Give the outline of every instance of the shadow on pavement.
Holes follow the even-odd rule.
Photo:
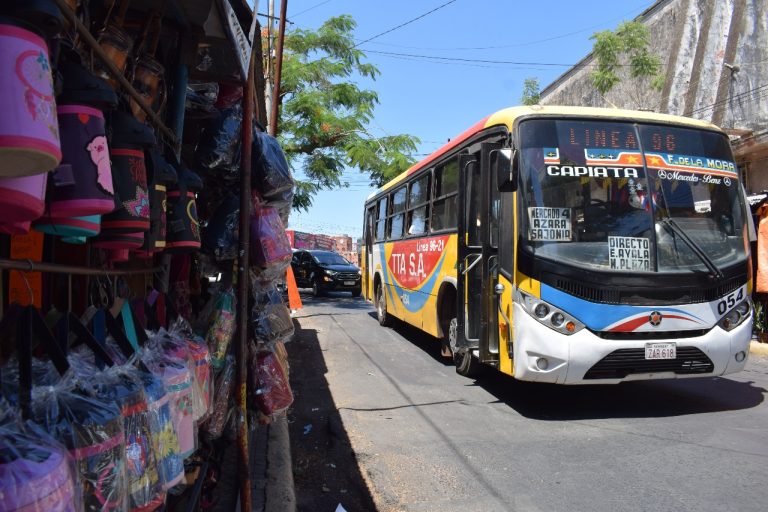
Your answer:
[[[317,335],[317,330],[301,328],[300,319],[294,319],[295,335],[292,341],[286,345],[289,356],[291,385],[295,400],[288,416],[297,507],[300,512],[334,511],[339,503],[348,511],[374,511],[376,507],[360,472],[355,455],[325,377],[327,369]]]
[[[496,403],[504,403],[526,417],[550,421],[586,419],[678,416],[755,408],[764,401],[767,390],[752,383],[717,377],[630,382],[614,385],[591,385],[567,386],[517,381],[488,367],[477,381],[467,379],[467,385],[479,385],[498,399]],[[415,346],[419,348],[443,366],[452,366],[452,359],[441,357],[439,341],[417,329],[398,321],[393,329]],[[375,320],[377,315],[374,310],[368,314]]]

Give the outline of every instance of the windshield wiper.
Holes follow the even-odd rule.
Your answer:
[[[724,279],[724,274],[700,246],[684,232],[682,228],[669,216],[665,218],[658,219],[659,222],[673,234],[677,234],[693,252],[705,265],[715,278],[720,279]]]

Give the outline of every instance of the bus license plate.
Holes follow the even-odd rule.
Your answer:
[[[675,343],[651,343],[645,345],[645,360],[658,359],[676,359],[676,347]]]
[[[352,286],[356,283],[353,281],[344,281],[344,285],[347,286]]]

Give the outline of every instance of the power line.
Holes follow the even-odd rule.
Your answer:
[[[586,32],[590,30],[601,26],[609,22],[615,21],[635,12],[639,9],[643,12],[647,7],[647,3],[644,3],[642,7],[637,7],[620,16],[601,23],[589,26],[579,30],[543,39],[507,45],[490,46],[480,47],[465,47],[443,48],[417,47],[377,42],[376,44],[387,46],[418,50],[439,51],[468,51],[477,50],[500,49],[504,49],[529,46],[564,38],[574,35]]]
[[[708,105],[703,106],[691,111],[691,114],[702,112],[728,103],[734,100],[737,100],[754,93],[755,95],[759,91],[763,91],[757,97],[762,97],[766,93],[768,93],[768,84],[762,84],[764,85],[757,86],[751,89],[737,94],[731,95],[721,100]]]
[[[373,36],[365,40],[354,45],[352,48],[355,48],[361,45],[371,41],[381,36],[392,32],[402,27],[412,23],[446,6],[455,2],[457,0],[449,0],[449,1],[425,13],[392,28],[380,33]]]
[[[321,6],[330,2],[332,0],[326,0],[322,2],[321,2],[298,13],[292,15],[291,17],[294,18],[309,11]]]

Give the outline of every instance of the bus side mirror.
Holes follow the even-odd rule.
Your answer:
[[[500,192],[512,192],[516,190],[517,186],[517,150],[509,149],[501,149],[496,152],[495,172],[497,177],[497,187]]]

